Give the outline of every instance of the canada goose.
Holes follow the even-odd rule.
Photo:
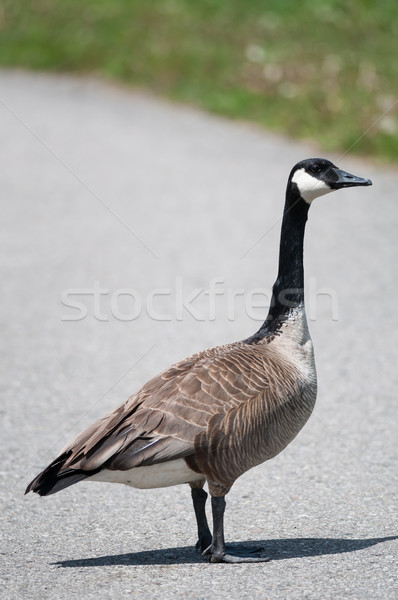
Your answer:
[[[29,484],[25,493],[33,491],[41,495],[50,495],[82,480],[123,483],[138,488],[154,488],[186,483],[190,484],[199,537],[197,548],[213,562],[253,562],[269,560],[260,556],[232,555],[226,552],[223,528],[226,495],[237,478],[251,468],[277,455],[292,441],[309,418],[315,403],[317,387],[313,348],[307,325],[304,306],[303,255],[303,238],[309,207],[316,197],[344,187],[371,185],[371,181],[346,173],[326,159],[308,159],[300,162],[293,168],[288,179],[280,242],[279,268],[268,316],[259,330],[248,339],[202,351],[174,365],[148,382],[119,408],[93,424],[66,446],[56,459]],[[210,491],[213,519],[213,536],[209,530],[205,510],[207,494],[203,489],[206,480]]]

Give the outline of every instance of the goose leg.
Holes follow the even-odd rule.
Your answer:
[[[262,557],[243,555],[239,555],[227,554],[226,549],[224,535],[224,515],[226,503],[224,496],[220,497],[216,497],[212,496],[211,501],[212,505],[213,523],[213,536],[211,545],[201,554],[204,555],[211,555],[210,560],[215,563],[220,562],[233,563],[266,562],[270,560],[268,557]],[[250,551],[245,551],[249,554],[250,554]]]
[[[208,524],[205,509],[206,500],[208,495],[204,489],[200,487],[192,487],[191,492],[198,530],[198,540],[196,544],[196,549],[202,553],[211,544],[212,536]]]

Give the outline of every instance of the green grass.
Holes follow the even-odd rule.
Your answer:
[[[393,104],[397,98],[398,66],[397,52],[398,26],[398,3],[394,0],[85,0],[3,0],[0,5],[0,64],[63,72],[89,73],[143,87],[165,96],[201,106],[210,111],[231,117],[247,119],[294,137],[314,140],[327,151],[344,151],[353,146],[351,152],[391,160],[398,158],[398,103]]]

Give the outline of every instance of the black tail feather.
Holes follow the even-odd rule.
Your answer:
[[[51,495],[92,475],[98,471],[85,471],[78,469],[72,469],[68,468],[62,471],[62,468],[71,451],[62,454],[58,457],[45,469],[35,477],[27,487],[25,493],[26,494],[32,491],[42,496]]]

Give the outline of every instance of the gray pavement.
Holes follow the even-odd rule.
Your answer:
[[[227,498],[226,539],[262,544],[273,561],[255,565],[209,565],[194,554],[195,527],[188,486],[149,491],[98,483],[81,483],[49,498],[23,495],[25,486],[74,434],[126,399],[148,379],[173,362],[203,348],[245,337],[255,331],[267,309],[246,307],[245,302],[264,303],[264,297],[252,292],[271,288],[276,272],[278,239],[285,184],[290,167],[301,158],[321,154],[314,148],[238,123],[91,80],[4,71],[0,73],[0,150],[2,306],[1,485],[1,598],[235,598],[388,599],[397,597],[396,422],[398,376],[397,257],[397,174],[347,157],[337,161],[342,168],[374,180],[373,188],[342,191],[316,200],[311,210],[306,239],[307,304],[317,360],[319,392],[315,413],[297,439],[278,457],[241,477]],[[212,286],[224,293],[212,297]]]

